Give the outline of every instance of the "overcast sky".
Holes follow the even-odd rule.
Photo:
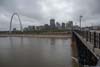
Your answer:
[[[55,18],[56,20],[57,21],[61,23],[62,22],[66,22],[70,20],[71,20],[75,23],[73,24],[79,24],[79,16],[82,15],[83,15],[82,24],[84,26],[95,25],[99,25],[100,23],[100,0],[0,0],[0,30],[6,30],[10,27],[9,26],[11,15],[15,12],[17,12],[20,16],[21,21],[22,21],[23,26],[34,25],[42,25],[46,23],[50,24],[49,23],[50,18]],[[18,27],[18,23],[19,24],[17,16],[15,16],[13,20],[13,27]]]

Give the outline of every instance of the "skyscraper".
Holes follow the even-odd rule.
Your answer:
[[[28,31],[34,31],[35,30],[35,26],[28,26]]]
[[[68,21],[66,24],[66,29],[67,29],[71,30],[73,26],[73,21]]]
[[[57,29],[61,29],[60,23],[58,22],[56,22],[56,27]]]
[[[65,29],[65,24],[66,23],[62,22],[62,29]]]
[[[45,30],[49,30],[49,25],[47,24],[45,24],[44,27]]]
[[[51,29],[55,29],[55,19],[50,19],[50,27]]]

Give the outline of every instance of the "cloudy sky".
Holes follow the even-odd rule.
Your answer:
[[[74,24],[79,24],[79,16],[82,15],[83,15],[82,24],[84,26],[99,25],[100,23],[100,0],[0,0],[0,30],[8,30],[11,17],[14,12],[17,12],[20,16],[20,18],[22,22],[23,26],[34,25],[42,25],[46,23],[50,24],[49,23],[49,19],[51,18],[54,18],[61,23],[62,22],[66,22],[70,20],[74,21]],[[17,16],[14,16],[13,21],[13,27],[16,27],[20,26],[17,24],[19,24]]]

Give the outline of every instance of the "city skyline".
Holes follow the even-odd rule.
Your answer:
[[[51,19],[50,18],[49,23],[40,25],[30,25],[26,27],[23,28],[23,31],[33,31],[38,30],[36,31],[43,30],[49,30],[47,31],[54,30],[71,30],[73,26],[73,21],[69,21],[60,23],[57,21],[55,20],[57,19]],[[14,28],[13,27],[13,31],[18,29]]]
[[[99,10],[100,12],[99,7],[100,9],[99,4],[100,1],[98,0],[86,0],[82,1],[78,0],[72,1],[74,0],[9,0],[11,1],[4,0],[0,0],[0,30],[7,30],[9,26],[10,18],[11,20],[11,15],[15,12],[17,12],[19,14],[22,21],[23,26],[34,25],[39,25],[49,23],[48,21],[50,18],[54,18],[61,23],[62,22],[67,22],[68,20],[72,20],[74,23],[75,24],[79,25],[79,16],[82,15],[83,15],[82,24],[82,26],[88,26],[95,25],[99,25],[100,19],[99,20],[100,15]],[[18,20],[15,16],[13,20],[14,24],[13,22],[13,27],[17,27],[19,26],[18,24]]]

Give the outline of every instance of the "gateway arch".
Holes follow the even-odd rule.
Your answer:
[[[18,13],[13,13],[11,17],[9,30],[9,34],[10,33],[12,32],[11,28],[12,30],[12,21],[14,16],[17,16],[20,24],[20,29],[22,33],[23,31],[22,23],[20,17]]]

